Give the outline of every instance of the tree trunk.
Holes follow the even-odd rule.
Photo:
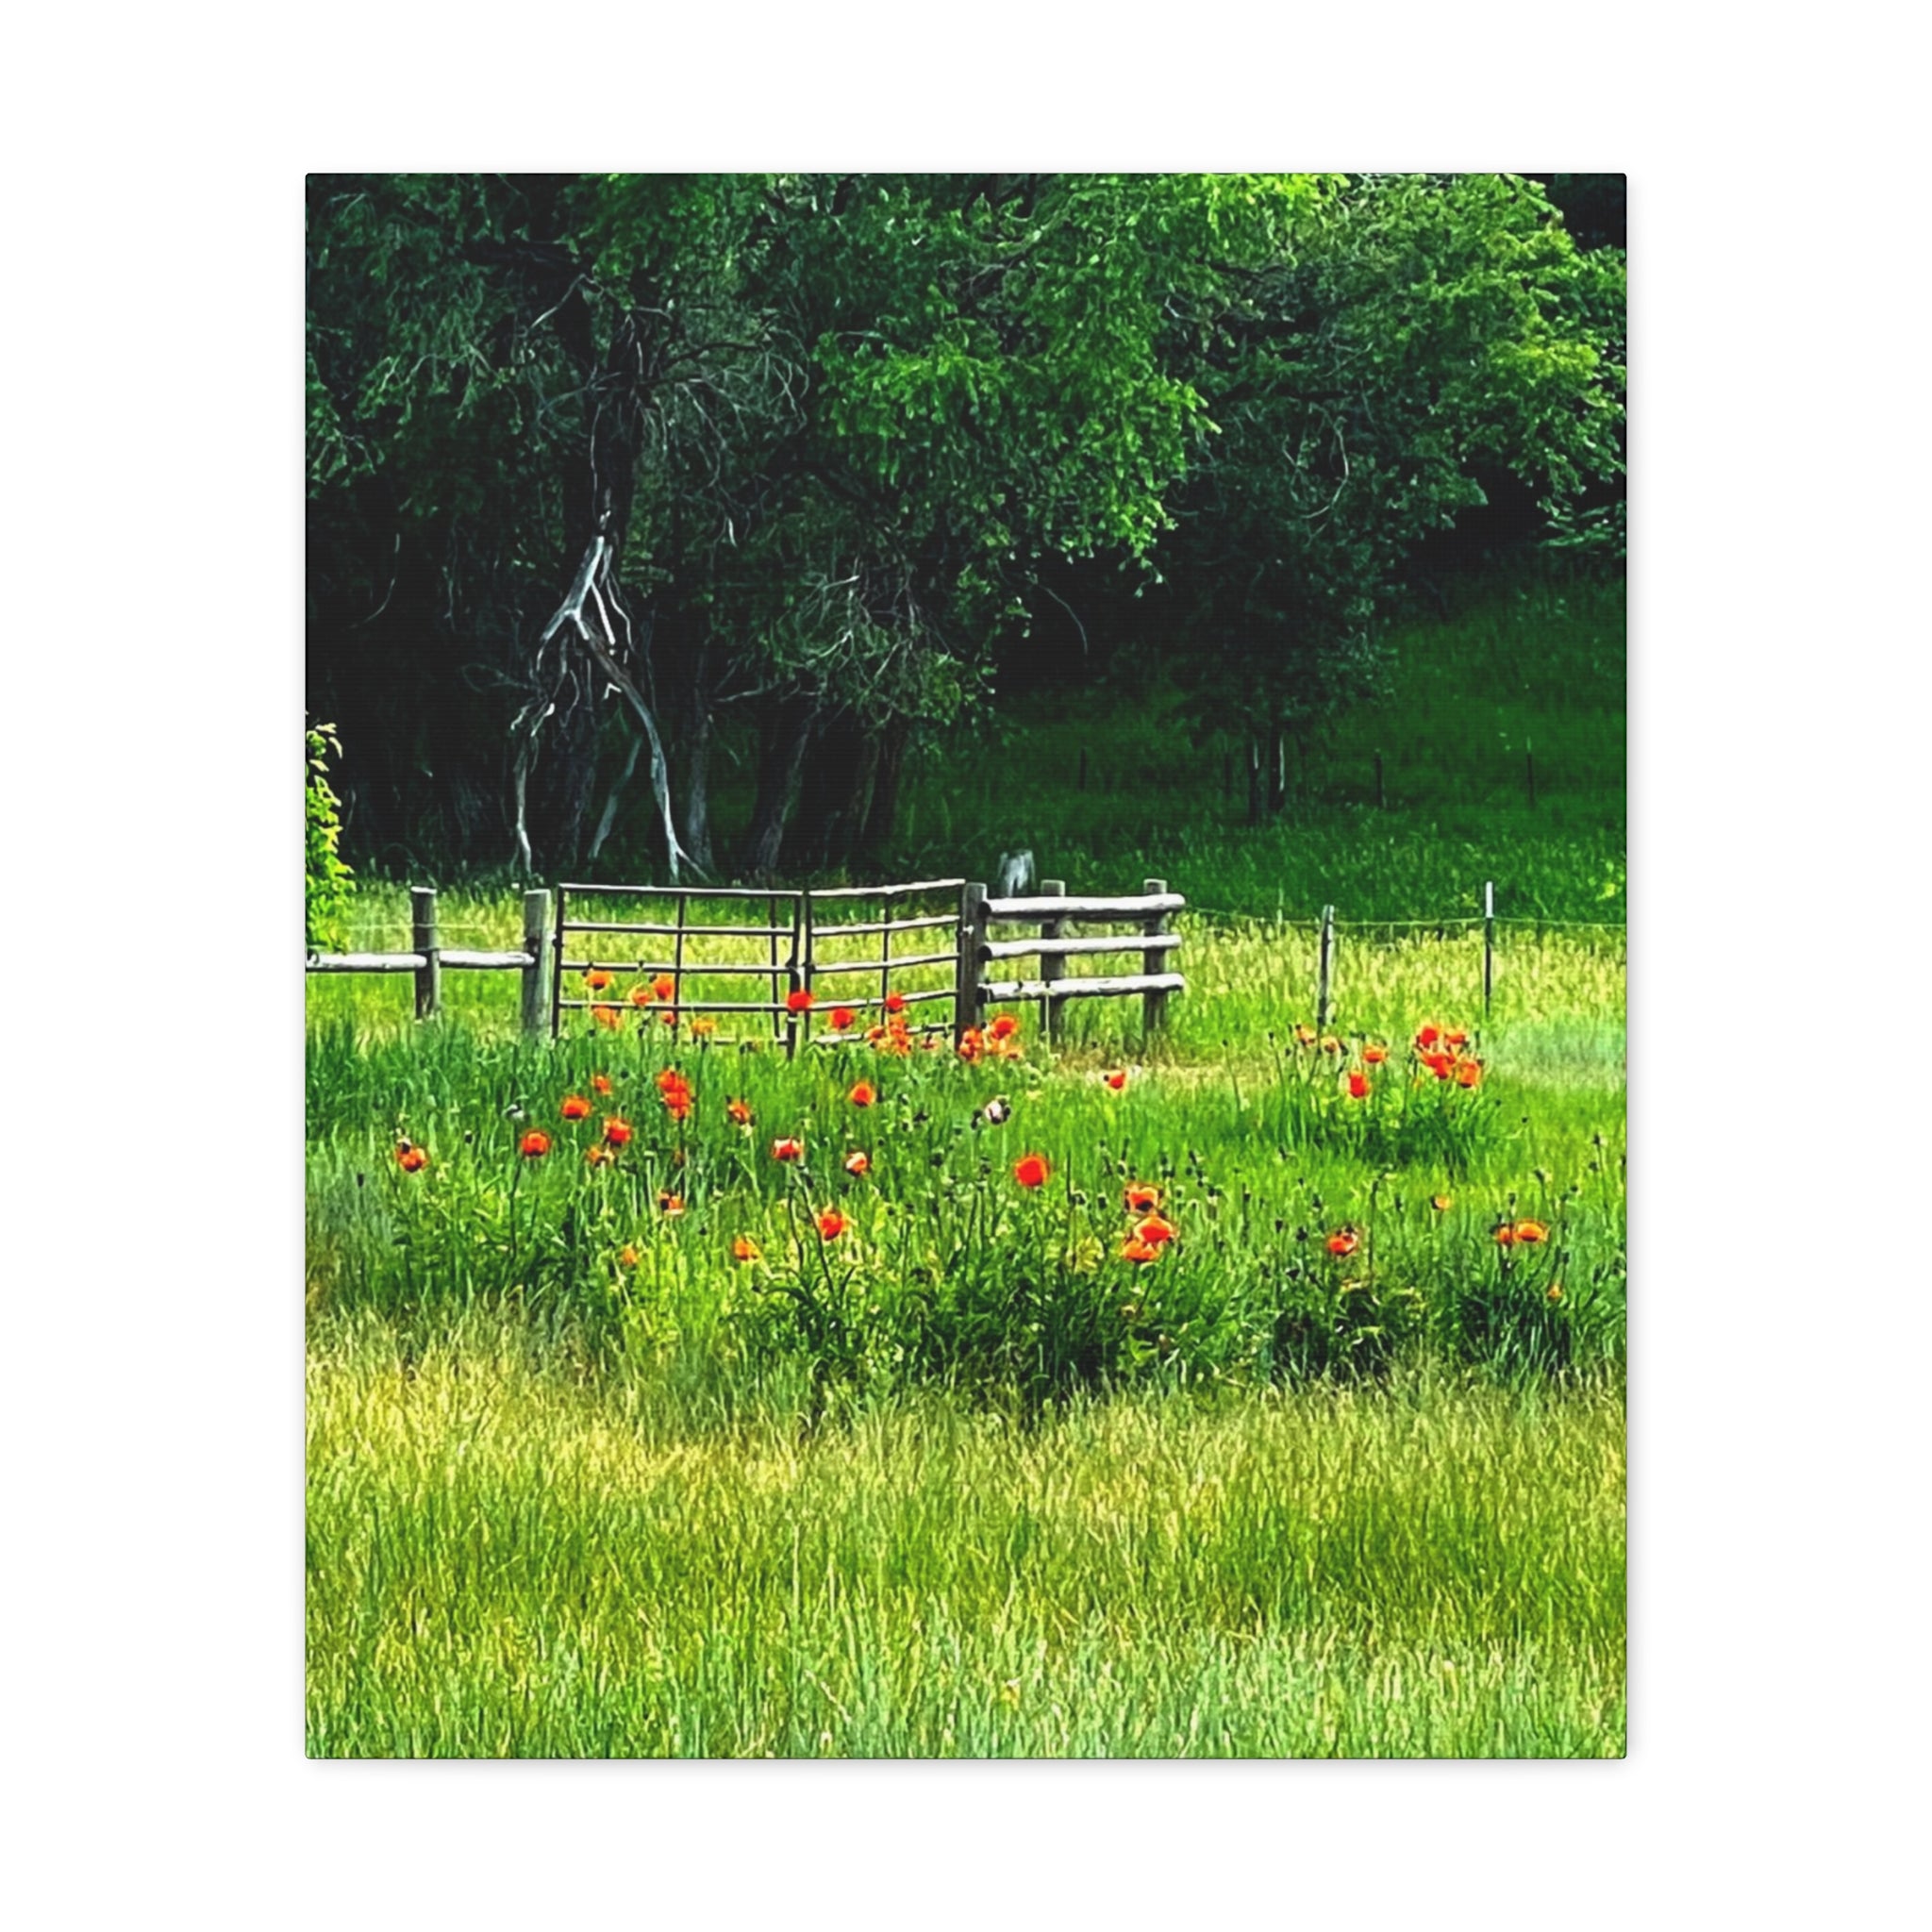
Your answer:
[[[1276,723],[1270,725],[1268,762],[1269,808],[1271,815],[1278,814],[1286,805],[1287,791],[1286,765],[1287,756],[1287,736],[1283,724]]]
[[[1257,734],[1251,732],[1248,737],[1246,824],[1251,827],[1257,827],[1263,821],[1265,810],[1265,791],[1262,774],[1262,741]]]
[[[910,741],[911,727],[908,720],[893,718],[879,731],[871,795],[858,843],[858,857],[874,858],[893,836],[900,795],[906,753]]]
[[[801,769],[816,710],[812,698],[795,695],[781,701],[767,718],[763,734],[755,804],[743,848],[742,868],[751,878],[768,877],[777,870],[786,824],[796,794]]]
[[[850,859],[864,822],[877,753],[876,741],[848,708],[821,720],[808,749],[798,804],[784,856],[793,873],[838,866]]]

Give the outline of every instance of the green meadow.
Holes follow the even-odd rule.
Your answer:
[[[1000,761],[1019,789],[916,781],[900,864],[924,876],[1023,845],[1074,890],[1128,891],[1158,875],[1190,897],[1169,1026],[1143,1040],[1138,1001],[1074,1001],[1052,1044],[1028,1006],[979,1058],[826,1028],[806,1049],[670,1024],[619,975],[617,1027],[575,1021],[558,1043],[518,1036],[515,974],[446,974],[444,1015],[415,1024],[408,978],[311,978],[308,989],[308,1748],[322,1756],[1617,1756],[1624,1748],[1624,1000],[1621,599],[1598,588],[1509,590],[1404,634],[1391,691],[1318,746],[1283,818],[1251,829],[1220,791],[1218,754],[1166,727],[1158,694],[1093,717],[1015,724]],[[486,881],[442,891],[444,945],[512,945],[517,901]],[[400,949],[408,927],[402,885],[363,882],[352,943]],[[1331,902],[1341,919],[1328,1024],[1315,1027],[1315,912]],[[1483,1004],[1479,892],[1499,885],[1493,1000]]]

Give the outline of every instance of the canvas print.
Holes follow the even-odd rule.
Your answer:
[[[310,175],[306,192],[306,1743],[315,1757],[1607,1757],[1625,1751],[1625,245],[1623,176],[1575,174],[988,175]]]

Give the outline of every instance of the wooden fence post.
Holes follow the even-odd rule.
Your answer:
[[[559,883],[556,896],[556,918],[551,940],[550,1002],[551,1011],[550,1030],[553,1041],[560,1037],[561,1018],[561,991],[567,901],[567,894],[563,885]]]
[[[1492,880],[1485,883],[1484,892],[1483,952],[1483,1000],[1486,1016],[1491,1009],[1493,979],[1494,904],[1494,888]]]
[[[1316,1024],[1318,1031],[1325,1031],[1329,1021],[1331,1007],[1335,909],[1332,905],[1325,905],[1322,912],[1318,957],[1318,991]]]
[[[418,1021],[435,1017],[440,1009],[441,966],[436,890],[432,888],[410,888],[412,934],[411,950],[424,956],[425,964],[415,971],[415,1015]]]
[[[962,885],[958,933],[958,961],[956,981],[954,1036],[957,1048],[968,1028],[978,1024],[981,965],[980,951],[989,925],[984,908],[988,891],[982,882]]]
[[[1048,991],[1041,999],[1043,1036],[1050,1044],[1055,1040],[1058,1026],[1061,1003]],[[1062,960],[1056,956],[1042,954],[1040,958],[1040,976],[1042,983],[1049,986],[1060,977],[1064,969]],[[1041,940],[1051,940],[1064,936],[1065,921],[1059,917],[1043,920],[1040,929]],[[1066,892],[1065,880],[1048,879],[1041,882],[1040,892],[1044,897],[1064,897]]]
[[[530,963],[521,970],[521,1018],[524,1034],[533,1037],[541,1033],[544,1024],[545,943],[550,920],[550,895],[547,890],[528,890],[524,896],[523,949],[529,957]]]
[[[1164,990],[1150,990],[1143,994],[1143,1036],[1151,1037],[1164,1027],[1167,994]],[[1157,948],[1143,952],[1141,965],[1143,974],[1152,975],[1165,972],[1165,950]],[[1166,933],[1166,914],[1157,912],[1143,924],[1143,936],[1150,937]],[[1150,895],[1167,893],[1167,882],[1163,879],[1147,878],[1143,883],[1143,891]]]

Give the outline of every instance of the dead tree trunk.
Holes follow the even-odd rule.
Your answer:
[[[796,695],[782,700],[767,717],[763,733],[754,809],[743,845],[742,868],[750,877],[769,877],[776,872],[781,853],[785,829],[794,802],[815,711],[815,703],[809,696]]]

